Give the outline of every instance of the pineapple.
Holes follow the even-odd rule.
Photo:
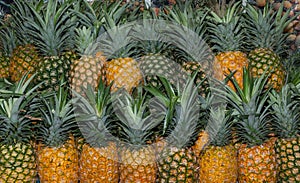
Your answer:
[[[274,91],[270,94],[270,102],[272,105],[272,120],[274,125],[275,131],[278,137],[275,143],[275,148],[278,165],[278,181],[283,183],[294,182],[300,182],[300,163],[299,165],[300,157],[300,152],[299,141],[300,143],[299,131],[300,119],[299,121],[300,107],[300,102],[296,98],[300,93],[296,94],[295,85],[291,84],[284,85],[279,93]]]
[[[9,76],[10,57],[13,49],[15,48],[16,44],[16,38],[15,34],[11,29],[13,28],[9,27],[4,27],[0,32],[0,54],[0,69],[1,67],[0,74],[0,78],[9,78],[10,74]]]
[[[283,66],[281,57],[285,55],[286,47],[286,38],[288,35],[288,33],[284,33],[284,28],[290,23],[291,19],[288,20],[288,15],[290,10],[283,15],[282,16],[283,6],[280,7],[278,11],[274,12],[270,7],[266,6],[261,10],[256,8],[249,4],[246,9],[246,23],[248,38],[247,36],[250,47],[249,46],[250,51],[248,55],[249,62],[249,66],[254,77],[259,77],[266,71],[270,73],[268,83],[270,88],[270,85],[275,89],[279,91],[285,82],[286,72]]]
[[[153,132],[153,128],[163,121],[164,115],[164,106],[155,100],[146,100],[147,95],[143,93],[142,88],[137,88],[137,96],[133,97],[127,92],[123,90],[121,90],[115,94],[114,98],[115,113],[119,120],[122,131],[120,153],[120,183],[134,182],[153,183],[156,179],[157,168],[155,154],[155,149],[153,145],[147,143]]]
[[[233,106],[235,119],[237,120],[236,131],[238,139],[241,144],[238,145],[238,179],[240,183],[249,182],[261,182],[276,183],[277,168],[276,157],[275,155],[274,144],[275,139],[269,137],[270,131],[269,121],[268,117],[269,113],[270,104],[267,103],[268,98],[271,88],[266,89],[267,81],[267,76],[264,74],[258,78],[253,77],[248,69],[244,68],[243,75],[243,89],[239,87],[237,81],[233,79],[233,83],[237,91],[234,90],[227,86],[225,87],[225,91],[221,89],[216,89],[217,93],[226,100]]]
[[[109,61],[106,62],[104,66],[104,74],[106,81],[108,85],[113,82],[111,89],[113,93],[114,92],[121,88],[125,89],[130,93],[134,87],[138,86],[142,80],[142,74],[139,68],[139,64],[135,59],[131,57],[135,45],[130,42],[129,37],[129,33],[132,27],[131,25],[120,25],[124,19],[123,14],[126,6],[119,6],[119,3],[113,3],[108,9],[105,13],[105,24],[104,26],[107,32],[101,36],[101,40],[98,42],[99,46],[99,50],[102,51]]]
[[[34,91],[38,86],[33,87],[31,86],[34,75],[28,79],[28,74],[26,74],[16,83],[5,90],[4,87],[1,91],[0,106],[0,182],[14,182],[18,183],[27,182],[36,182],[36,162],[35,151],[33,143],[33,135],[32,131],[33,125],[31,118],[34,112],[33,107],[35,105],[33,102],[35,96]]]
[[[70,100],[68,96],[69,92],[66,88],[65,84],[61,83],[57,92],[45,92],[41,97],[39,106],[41,122],[38,126],[37,131],[38,148],[37,146],[38,173],[41,182],[54,182],[77,183],[78,181],[79,162],[78,153],[73,135],[72,134],[76,127],[76,123],[74,109],[72,105],[75,101]]]
[[[35,73],[36,67],[39,63],[40,59],[38,51],[34,45],[32,44],[32,40],[28,34],[29,33],[28,20],[32,18],[32,14],[29,10],[29,3],[33,6],[38,6],[33,2],[29,2],[21,0],[17,0],[12,4],[11,10],[12,18],[10,19],[10,23],[15,32],[17,39],[16,46],[11,53],[9,71],[11,81],[19,81],[25,73],[29,73],[29,76],[34,73]]]
[[[233,76],[237,81],[240,87],[242,87],[243,77],[243,67],[246,67],[248,64],[247,54],[243,52],[243,40],[245,36],[243,29],[241,15],[241,8],[240,3],[234,3],[232,0],[227,7],[225,0],[221,0],[221,5],[217,6],[214,11],[211,11],[211,21],[209,24],[209,31],[211,34],[211,41],[214,45],[212,46],[217,53],[216,58],[215,67],[219,71],[220,69],[223,73],[220,79],[224,79],[231,73],[229,72],[234,72]],[[234,88],[233,82],[229,81],[228,84],[230,87]]]
[[[230,111],[226,111],[225,107],[218,107],[215,109],[211,108],[210,117],[206,131],[209,136],[209,143],[206,147],[201,154],[200,159],[200,166],[199,181],[205,183],[212,183],[210,182],[219,183],[232,183],[237,181],[237,151],[235,147],[231,143],[231,128],[233,124],[231,113]]]
[[[77,121],[86,143],[83,144],[82,149],[80,155],[80,171],[79,173],[81,182],[111,182],[118,183],[119,178],[118,157],[118,151],[117,144],[114,139],[109,130],[110,126],[109,123],[109,119],[111,114],[110,99],[110,87],[106,87],[101,79],[96,92],[95,93],[94,88],[90,85],[84,90],[84,94],[85,98],[81,97],[79,101],[76,105],[78,106],[78,110],[82,111],[81,114],[76,117]]]
[[[67,80],[69,78],[70,66],[74,61],[77,57],[74,51],[70,50],[73,48],[74,30],[76,23],[77,18],[71,13],[76,10],[73,6],[72,0],[68,1],[49,0],[46,2],[36,7],[28,3],[29,8],[33,15],[33,18],[29,19],[28,23],[31,28],[29,34],[30,38],[35,40],[35,44],[41,54],[41,60],[38,64],[36,69],[37,75],[36,82],[44,82],[40,90],[57,90],[59,87],[59,80],[62,79]]]
[[[199,86],[199,93],[205,97],[208,93],[208,87],[209,85],[207,77],[211,74],[211,70],[209,66],[213,59],[213,53],[205,46],[207,45],[202,45],[197,42],[202,39],[205,40],[207,14],[207,11],[199,9],[194,9],[192,5],[193,1],[186,1],[182,2],[179,2],[170,10],[168,18],[170,21],[178,24],[183,27],[178,27],[177,29],[173,30],[174,32],[166,36],[171,36],[176,31],[178,31],[178,37],[173,37],[173,39],[179,41],[174,43],[176,47],[173,53],[177,61],[181,64],[181,68],[186,75],[191,76],[197,72],[197,76],[195,80],[195,84]],[[184,46],[177,46],[183,44]],[[188,37],[190,36],[196,36],[194,37]],[[193,31],[192,33],[189,31]]]
[[[192,79],[187,82],[181,93],[180,91],[178,99],[174,105],[175,111],[173,124],[174,126],[169,128],[169,135],[163,139],[164,143],[157,153],[158,153],[157,159],[158,165],[158,173],[157,182],[179,182],[194,183],[198,181],[198,176],[199,166],[197,157],[194,153],[190,146],[191,146],[192,138],[197,135],[195,133],[199,117],[199,104],[197,92],[197,88],[193,85],[194,81]]]
[[[80,93],[82,85],[85,89],[89,83],[96,88],[98,79],[106,59],[101,52],[93,53],[93,44],[96,40],[102,26],[102,10],[98,7],[103,7],[99,4],[100,0],[91,4],[87,1],[83,1],[84,3],[83,7],[87,7],[82,12],[78,11],[78,16],[80,19],[80,23],[83,25],[76,29],[76,41],[75,45],[80,56],[80,58],[74,62],[71,66],[70,79],[70,85],[73,90]]]

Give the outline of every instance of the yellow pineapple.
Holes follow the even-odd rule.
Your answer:
[[[112,111],[110,109],[111,100],[110,95],[110,87],[106,87],[101,79],[96,91],[94,91],[94,86],[88,85],[87,89],[83,90],[83,96],[77,95],[80,98],[76,105],[77,105],[80,112],[76,119],[79,126],[82,134],[85,141],[80,152],[80,161],[79,159],[80,169],[79,174],[81,182],[93,183],[94,182],[113,182],[118,183],[119,177],[118,149],[117,144],[112,136],[109,131],[110,125],[110,115]]]
[[[258,78],[253,77],[248,69],[244,68],[243,77],[243,81],[244,89],[239,88],[237,81],[233,80],[237,92],[226,85],[225,90],[217,89],[218,93],[233,106],[235,117],[237,122],[236,129],[237,137],[240,144],[238,147],[238,171],[239,175],[238,178],[239,182],[262,182],[275,183],[277,174],[277,166],[274,147],[274,138],[270,139],[269,135],[271,132],[269,126],[269,121],[268,117],[270,104],[267,103],[270,91],[271,88],[266,89],[268,77],[265,74]]]
[[[115,112],[120,122],[122,138],[120,150],[120,183],[134,182],[153,183],[156,179],[157,170],[155,149],[153,145],[147,143],[153,132],[153,130],[158,124],[162,122],[165,115],[163,109],[159,103],[155,100],[148,101],[146,96],[143,92],[141,88],[137,88],[137,96],[133,97],[127,92],[123,90],[124,91],[117,92],[114,100]],[[152,111],[150,105],[154,107]]]
[[[38,165],[38,172],[41,182],[48,182],[50,183],[55,182],[76,183],[78,182],[79,160],[78,153],[74,138],[71,134],[74,132],[76,125],[74,110],[72,103],[73,101],[69,99],[68,94],[69,92],[64,84],[60,84],[58,91],[53,93],[49,93],[45,92],[41,99],[39,110],[41,115],[42,122],[37,130],[38,149],[37,153]]]
[[[220,74],[217,72],[223,72],[223,75],[219,78],[221,76],[214,76],[218,79],[225,79],[231,72],[234,72],[233,76],[237,81],[240,87],[243,87],[242,83],[243,77],[243,67],[246,67],[248,65],[248,61],[246,53],[242,53],[244,44],[243,40],[244,38],[244,33],[241,18],[241,7],[239,2],[231,1],[228,6],[225,0],[219,0],[214,11],[211,11],[211,18],[212,20],[209,24],[209,31],[211,35],[210,41],[214,44],[213,49],[217,52],[215,64],[215,73]],[[233,88],[235,88],[231,80],[227,83]]]
[[[216,109],[211,108],[210,113],[210,118],[206,130],[209,136],[209,144],[204,149],[200,156],[200,160],[199,183],[210,183],[212,182],[217,183],[232,183],[237,181],[237,172],[238,168],[237,163],[237,151],[235,147],[231,143],[231,128],[233,124],[232,115],[231,111],[226,111],[225,107],[219,107]]]

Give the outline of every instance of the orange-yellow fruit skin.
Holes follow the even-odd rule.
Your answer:
[[[102,183],[106,182],[111,183],[118,183],[119,178],[119,174],[118,157],[117,147],[115,143],[109,143],[108,146],[104,147],[92,147],[86,144],[84,145],[83,146],[80,157],[80,181],[86,183],[93,183],[97,182]]]
[[[205,131],[201,131],[198,135],[197,141],[196,139],[194,146],[193,144],[192,148],[196,156],[200,156],[200,154],[206,145],[208,145],[209,137],[208,133]]]
[[[138,86],[138,84],[142,81],[143,77],[138,64],[133,58],[116,58],[118,59],[113,59],[110,61],[106,62],[105,66],[105,77],[107,84],[113,83],[111,90],[114,92],[123,87],[126,91],[131,92],[134,87]]]
[[[200,161],[199,166],[200,164],[199,182],[202,183],[235,183],[237,180],[237,167],[238,169],[237,162],[237,151],[234,146],[230,145],[228,145],[223,147],[213,146],[208,146],[205,150],[201,155],[200,157]]]
[[[223,73],[223,77],[222,75],[221,79],[225,79],[228,74],[229,76],[230,72],[235,72],[235,74],[233,76],[236,80],[238,84],[242,89],[243,87],[243,67],[247,67],[248,66],[248,62],[247,55],[244,53],[240,51],[230,51],[226,52],[223,52],[216,55],[216,60],[215,65],[218,65],[214,67],[216,71],[215,72],[217,75],[221,73],[219,72]],[[234,86],[232,82],[230,81],[229,80],[228,84],[230,87],[234,89]],[[217,79],[220,77],[216,77]]]
[[[43,147],[41,144],[38,148],[38,171],[41,182],[46,183],[52,183],[56,182],[63,183],[77,183],[79,179],[78,173],[79,171],[79,161],[77,148],[75,145],[74,140],[71,140],[66,143],[60,147]]]
[[[120,152],[121,161],[120,168],[120,183],[154,183],[156,179],[157,168],[156,164],[155,149],[151,146],[146,146],[139,149],[123,148]]]
[[[276,157],[275,152],[274,146],[275,138],[273,138],[261,145],[251,147],[247,147],[247,145],[243,144],[239,147],[238,154],[238,159],[239,183],[262,183],[266,182],[271,183],[276,183],[277,169]]]

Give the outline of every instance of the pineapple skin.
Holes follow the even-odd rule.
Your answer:
[[[199,170],[199,166],[197,156],[196,156],[191,148],[188,148],[180,149],[176,147],[170,147],[166,146],[159,154],[158,159],[158,172],[157,183],[163,183],[168,182],[175,183],[196,183],[198,182]]]
[[[295,138],[285,139],[277,139],[275,143],[275,147],[276,157],[278,165],[278,181],[282,183],[285,183],[300,182],[300,138],[299,136]]]
[[[208,143],[209,141],[209,136],[207,132],[205,131],[201,131],[198,135],[197,141],[196,139],[194,146],[193,144],[192,148],[194,152],[195,154],[195,155],[199,157],[200,155],[200,154]]]
[[[36,83],[39,83],[44,82],[42,86],[41,85],[41,90],[49,90],[56,91],[58,87],[60,82],[58,81],[62,78],[67,79],[70,77],[70,67],[73,62],[77,59],[77,54],[71,51],[67,52],[65,52],[58,56],[56,56],[44,57],[38,66],[37,71]]]
[[[249,54],[248,56],[249,60],[249,65],[251,72],[254,77],[259,77],[266,71],[267,76],[269,73],[270,75],[268,79],[268,85],[272,85],[273,88],[278,91],[281,89],[284,84],[285,80],[285,77],[286,73],[278,55],[277,55],[271,50],[267,48],[257,48],[259,49],[252,50]]]
[[[246,54],[240,51],[229,51],[225,52],[222,52],[216,55],[216,58],[217,62],[214,62],[220,65],[216,68],[220,68],[223,73],[222,77],[221,78],[222,80],[226,78],[226,76],[230,74],[230,70],[232,72],[236,71],[234,75],[233,76],[236,80],[238,84],[242,89],[243,87],[243,67],[247,67],[248,65],[248,59]],[[230,80],[228,83],[228,85],[233,89],[235,89],[233,84]]]
[[[36,71],[36,65],[40,62],[40,58],[36,49],[34,45],[29,44],[25,44],[27,45],[22,45],[17,47],[14,49],[10,58],[10,64],[9,73],[11,77],[11,80],[15,82],[20,80],[22,76],[29,72],[28,78],[29,77]]]
[[[200,162],[199,181],[201,183],[233,183],[237,181],[237,151],[235,147],[231,145],[226,145],[228,146],[221,147],[215,146],[211,146],[207,147],[205,151],[203,153],[200,158]]]
[[[66,143],[59,147],[44,147],[40,144],[38,148],[37,158],[38,160],[38,171],[41,182],[46,183],[60,182],[61,183],[77,183],[79,179],[78,173],[79,171],[79,161],[78,152],[73,138],[66,142]]]
[[[82,182],[89,183],[99,182],[99,183],[103,182],[118,183],[119,179],[119,174],[118,151],[117,146],[115,143],[111,142],[105,147],[92,147],[87,144],[84,144],[81,151],[79,163],[80,163],[80,170],[79,174],[81,183]]]
[[[238,168],[239,178],[238,176],[239,183],[261,183],[265,182],[272,183],[276,183],[277,167],[276,157],[275,153],[274,144],[276,139],[272,138],[263,144],[255,146],[249,147],[245,144],[241,145],[238,150]]]
[[[155,182],[156,178],[157,168],[156,164],[155,151],[154,147],[149,145],[149,146],[142,147],[138,149],[130,147],[122,147],[120,153],[120,183],[151,183]]]
[[[72,89],[79,93],[82,93],[81,88],[82,86],[86,88],[88,84],[89,84],[95,88],[97,87],[98,80],[101,75],[104,63],[105,63],[106,59],[102,54],[101,52],[97,52],[94,56],[83,55],[82,57],[71,64],[70,81],[70,85]]]
[[[123,87],[126,91],[131,92],[134,87],[138,86],[138,85],[142,80],[142,74],[139,68],[139,66],[137,62],[132,58],[128,57],[124,58],[117,58],[107,62],[104,66],[105,70],[105,78],[108,85],[113,82],[113,84],[110,91],[114,92]]]
[[[30,182],[35,182],[36,180],[36,172],[37,174],[36,165],[36,160],[35,156],[34,147],[30,144],[22,143],[18,143],[14,145],[1,145],[0,148],[0,182],[13,182],[17,183]]]
[[[10,57],[7,55],[1,52],[0,53],[0,78],[9,78],[10,74],[9,73],[10,61]]]

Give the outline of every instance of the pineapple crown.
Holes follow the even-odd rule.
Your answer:
[[[300,104],[299,100],[300,94],[299,92],[297,92],[296,86],[291,83],[283,86],[280,92],[273,91],[270,93],[270,97],[269,101],[272,105],[271,111],[273,122],[275,129],[275,130],[279,137],[284,138],[292,138],[296,137],[299,133],[300,125]]]
[[[77,18],[72,12],[73,8],[73,0],[69,0],[61,2],[57,0],[49,0],[46,2],[41,1],[38,5],[34,6],[32,3],[26,2],[30,11],[32,13],[32,17],[27,17],[26,21],[28,25],[28,33],[31,38],[35,40],[35,44],[44,55],[49,56],[58,56],[64,51],[72,49],[74,44],[74,30],[76,26],[76,22]]]
[[[232,111],[230,110],[226,110],[225,106],[219,106],[215,108],[211,106],[210,113],[210,118],[208,121],[207,125],[206,130],[209,136],[210,142],[211,145],[218,146],[224,146],[229,144],[231,139],[231,128],[233,124],[232,115]]]
[[[261,77],[257,78],[253,77],[250,73],[249,69],[243,68],[243,88],[240,87],[235,79],[236,78],[230,78],[234,85],[236,92],[232,88],[227,85],[224,86],[225,90],[213,88],[221,98],[225,99],[232,107],[234,111],[233,114],[237,122],[238,134],[239,138],[242,142],[246,143],[250,146],[261,145],[268,138],[269,130],[268,118],[270,105],[267,102],[271,88],[266,89],[267,79],[265,72]]]
[[[96,93],[92,86],[88,85],[84,92],[85,98],[77,93],[75,93],[79,99],[77,103],[75,104],[76,108],[80,111],[80,114],[76,116],[76,119],[80,129],[87,142],[92,146],[101,147],[106,145],[109,141],[113,140],[112,136],[109,131],[110,127],[109,115],[111,114],[111,99],[110,90],[112,83],[108,86],[105,85],[101,79],[98,86]]]
[[[4,27],[0,32],[0,50],[4,53],[9,56],[11,55],[14,49],[15,47],[16,49],[17,40],[17,36],[16,36],[14,31],[13,31],[12,27],[6,26],[8,27]]]
[[[44,145],[51,147],[58,147],[66,142],[69,138],[70,133],[74,132],[76,125],[75,115],[74,110],[72,104],[76,102],[75,99],[71,100],[69,98],[69,92],[62,80],[59,87],[56,92],[45,92],[41,97],[39,106],[40,117],[42,120],[42,122],[38,124],[37,137]]]
[[[14,144],[22,142],[29,143],[33,136],[32,129],[33,120],[31,120],[35,110],[32,108],[36,107],[35,99],[36,95],[34,92],[40,85],[34,86],[31,85],[34,75],[28,78],[28,74],[25,74],[18,82],[14,84],[10,87],[6,89],[0,89],[1,96],[0,101],[0,142],[4,144]]]
[[[213,48],[214,49],[219,52],[232,51],[237,51],[243,49],[243,45],[244,43],[242,40],[245,38],[243,25],[241,17],[241,8],[240,3],[234,3],[232,4],[231,4],[227,7],[223,6],[219,7],[219,9],[210,12],[210,14],[209,31],[211,33],[210,40],[214,45]]]
[[[288,26],[290,22],[294,20],[296,16],[290,17],[289,16],[291,9],[288,9],[283,15],[283,6],[282,4],[276,12],[271,8],[268,3],[262,10],[257,8],[252,5],[248,4],[246,8],[245,20],[247,33],[248,42],[250,46],[248,49],[251,50],[258,48],[268,48],[272,50],[278,54],[282,54],[285,50],[285,45],[287,38],[289,34],[284,32],[284,29]]]
[[[135,146],[139,147],[146,144],[146,141],[149,140],[150,136],[153,132],[153,129],[161,123],[165,115],[165,107],[162,103],[157,100],[146,100],[146,94],[143,94],[142,88],[137,88],[137,95],[135,98],[126,92],[127,91],[120,90],[114,94],[113,104],[115,107],[115,113],[120,121],[120,126],[122,127],[123,131],[124,140],[129,143]]]
[[[198,125],[200,109],[200,104],[198,95],[197,88],[194,84],[193,80],[195,79],[195,75],[194,77],[189,79],[182,91],[179,95],[179,97],[176,103],[175,104],[175,112],[173,120],[174,120],[174,127],[172,127],[172,130],[168,138],[170,145],[181,148],[187,147],[191,145],[192,143],[192,139],[195,135],[196,133],[196,129]]]

